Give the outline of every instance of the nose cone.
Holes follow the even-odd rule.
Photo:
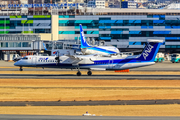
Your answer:
[[[15,66],[19,66],[19,62],[15,62],[14,65]]]

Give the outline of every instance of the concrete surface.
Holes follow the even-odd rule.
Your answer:
[[[171,63],[170,61],[166,61],[162,63],[156,63],[153,65],[145,67],[130,69],[132,71],[180,71],[180,63]],[[14,63],[15,62],[10,62],[0,61],[0,71],[19,71],[19,68],[13,65]],[[44,68],[46,69],[38,68],[23,68],[25,72],[26,71],[38,71],[36,70],[41,71],[57,71],[68,70],[66,69],[49,68]]]
[[[111,101],[59,101],[61,102],[55,101],[34,101],[30,102],[32,101],[25,102],[19,101],[20,102],[16,101],[12,101],[14,102],[8,101],[0,102],[0,106],[27,106],[27,104],[31,106],[85,106],[89,105],[87,106],[103,105],[153,105],[157,104],[155,105],[162,104],[172,104],[177,103],[175,104],[180,104],[180,100],[176,100],[176,99],[174,100],[127,100]]]
[[[167,117],[159,116],[155,117],[143,116],[129,116],[131,117],[127,116],[69,116],[47,115],[11,115],[5,114],[7,115],[1,114],[0,117],[1,120],[179,120],[180,118],[180,117]]]
[[[46,74],[0,74],[0,78],[7,79],[80,79],[84,80],[89,79],[101,79],[106,80],[104,79],[113,80],[121,80],[123,79],[132,80],[136,79],[141,80],[178,80],[180,79],[180,75],[129,75],[125,74],[117,75],[118,74],[114,75],[107,75],[109,74],[103,75],[94,75],[90,76],[86,75],[76,76],[76,74],[72,74],[68,73],[70,74],[52,74],[54,75]]]

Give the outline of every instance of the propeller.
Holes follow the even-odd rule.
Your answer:
[[[59,51],[57,51],[58,55],[57,57],[55,57],[56,62],[57,60],[56,65],[59,65],[60,61],[59,57]]]

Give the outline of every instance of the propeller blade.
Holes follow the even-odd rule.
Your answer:
[[[59,65],[60,61],[59,57],[61,57],[59,55],[59,51],[57,51],[58,55],[56,58],[55,56],[56,64],[57,65]]]

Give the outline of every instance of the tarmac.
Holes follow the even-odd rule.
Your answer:
[[[140,117],[142,116],[69,116],[47,115],[12,115],[4,114],[0,114],[0,119],[3,120],[179,120],[180,118],[180,117],[166,117],[158,116],[154,117],[144,116]]]
[[[155,63],[154,65],[143,67],[138,68],[130,69],[130,71],[180,71],[180,63],[172,63],[169,61],[165,61],[161,63]],[[0,71],[19,71],[19,67],[15,66],[14,67],[14,62],[10,62],[0,61]],[[45,69],[39,68],[34,68],[30,67],[32,68],[23,68],[24,71],[69,71],[69,69],[65,69],[49,68],[43,68]]]
[[[0,78],[7,79],[79,79],[83,80],[90,79],[94,79],[111,80],[125,80],[123,79],[130,80],[137,80],[135,79],[142,80],[179,80],[180,76],[180,75],[129,75],[125,74],[117,75],[118,74],[114,75],[109,75],[111,74],[107,75],[108,74],[102,75],[96,75],[98,74],[94,75],[93,74],[90,76],[86,75],[76,76],[76,74],[52,74],[54,75],[48,74],[0,74]]]
[[[124,79],[131,80],[137,79],[140,80],[180,80],[180,75],[148,75],[142,74],[144,75],[138,75],[116,74],[113,75],[111,74],[102,75],[92,74],[92,76],[86,76],[88,75],[84,74],[81,76],[76,76],[76,74],[73,74],[69,72],[68,74],[2,74],[0,72],[0,78],[11,79],[79,79],[83,80],[90,79],[102,79],[115,80],[113,79],[120,80]],[[34,101],[18,101],[14,102],[10,101],[6,101],[0,102],[0,106],[26,106],[26,104],[33,106],[71,106],[88,105],[90,106],[93,105],[144,105],[166,104],[180,104],[180,100],[119,100],[115,101],[47,101],[38,101],[40,102]],[[135,120],[170,120],[168,119],[175,120],[179,120],[180,118],[180,117],[161,117],[163,116],[156,117],[152,117],[144,116],[146,117],[130,116],[132,117],[126,116],[128,117],[122,116],[118,117],[112,116],[87,116],[89,117],[83,116],[61,116],[35,115],[0,115],[0,119],[5,120],[35,120],[33,119],[40,120],[45,120],[43,119],[50,120],[95,120],[130,120],[128,119]],[[177,71],[175,72],[180,71],[180,63],[172,63],[168,61],[166,61],[162,63],[156,63],[155,65],[144,67],[132,69],[129,71]],[[0,71],[19,71],[19,67],[13,66],[14,62],[8,62],[0,61]],[[24,71],[59,71],[59,73],[61,73],[61,71],[69,71],[71,70],[64,69],[44,68],[46,69],[38,68],[23,68]],[[176,88],[174,89],[178,89],[180,88]]]
[[[140,75],[114,74],[107,74],[103,75],[93,74],[93,70],[92,72],[92,76],[88,76],[87,74],[82,74],[82,76],[76,76],[76,74],[70,72],[72,71],[68,69],[46,68],[45,69],[39,68],[34,68],[30,67],[30,68],[25,67],[24,69],[23,67],[23,71],[59,71],[59,74],[0,74],[0,78],[15,79],[22,79],[26,78],[33,79],[81,79],[83,80],[88,78],[89,79],[107,79],[112,80],[116,79],[120,80],[124,79],[131,80],[137,79],[142,80],[178,80],[180,77],[180,75],[155,75],[148,75],[144,74]],[[155,63],[155,65],[138,68],[132,69],[129,70],[131,71],[171,71],[179,72],[180,70],[180,63],[172,63],[169,61],[165,61],[162,63]],[[10,62],[0,61],[0,71],[19,71],[19,67],[13,66],[14,62]],[[65,74],[61,74],[61,71],[69,71],[69,73]],[[83,71],[88,71],[86,70],[80,70]]]

